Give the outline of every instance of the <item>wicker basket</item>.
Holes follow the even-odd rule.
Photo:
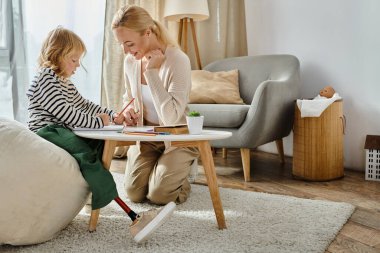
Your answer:
[[[343,157],[343,142],[344,128],[343,105],[343,100],[336,101],[331,105],[322,113],[320,117],[309,117],[301,118],[300,111],[295,104],[295,118],[294,127],[293,150],[293,168],[292,172],[295,177],[312,181],[325,181],[340,178],[344,176]]]

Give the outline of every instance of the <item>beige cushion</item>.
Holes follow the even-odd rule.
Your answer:
[[[23,125],[16,121],[0,118],[0,204],[0,244],[24,245],[44,242],[54,237],[60,231],[68,225],[79,212],[84,205],[89,193],[88,185],[82,176],[77,163],[73,157],[64,150],[45,140],[29,130]]]
[[[217,72],[211,72],[203,70],[193,70],[191,74],[192,82],[192,87],[190,95],[190,104],[244,104],[239,92],[238,74],[238,70],[225,71]]]

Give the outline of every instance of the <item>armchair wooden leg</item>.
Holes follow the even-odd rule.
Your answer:
[[[222,148],[222,156],[225,160],[227,157],[227,149],[226,148]]]
[[[250,149],[248,148],[240,148],[241,155],[242,159],[243,169],[245,182],[249,182],[250,180]]]
[[[282,165],[283,164],[285,163],[284,152],[283,145],[283,141],[282,139],[278,139],[277,141],[276,139],[276,144],[279,155],[279,157]]]

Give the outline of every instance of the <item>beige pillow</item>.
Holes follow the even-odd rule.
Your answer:
[[[190,95],[190,99],[189,103],[196,104],[244,104],[239,92],[238,73],[238,69],[229,71],[213,72],[202,70],[193,70],[191,74],[192,82],[192,87]]]

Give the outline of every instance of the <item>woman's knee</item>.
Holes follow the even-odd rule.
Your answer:
[[[148,193],[147,197],[152,203],[160,205],[166,204],[172,201],[175,202],[177,198],[178,194],[174,193],[169,193],[162,190],[159,189],[161,188],[155,188],[153,189],[149,189],[149,193]]]
[[[133,185],[129,184],[126,181],[124,185],[125,192],[130,201],[137,203],[143,202],[146,198],[146,193],[137,187]]]
[[[164,184],[155,185],[154,187],[150,186],[149,191],[147,197],[152,203],[162,205],[162,204],[166,204],[172,201],[177,203],[179,204],[185,202],[190,194],[190,190],[191,190],[190,184],[186,181],[179,187],[174,188],[176,189],[170,189]]]

